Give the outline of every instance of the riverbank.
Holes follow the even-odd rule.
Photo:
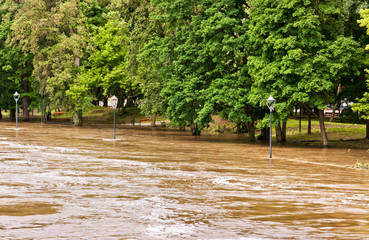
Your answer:
[[[366,128],[365,124],[353,123],[345,123],[339,122],[339,118],[336,122],[329,122],[328,117],[326,120],[326,126],[329,142],[329,146],[333,148],[362,149],[369,149],[369,140],[365,138],[366,132]],[[318,120],[313,118],[312,123],[312,129],[311,134],[307,134],[307,119],[302,118],[301,125],[301,131],[300,133],[299,120],[295,118],[291,118],[287,123],[287,142],[283,145],[292,146],[305,146],[321,148],[322,144],[322,140]],[[117,124],[132,124],[146,126],[151,126],[151,119],[140,113],[140,110],[136,108],[129,108],[123,113],[117,110],[116,115]],[[108,123],[113,121],[113,109],[101,107],[95,107],[88,112],[84,113],[83,118],[84,123],[88,124],[101,123]],[[210,124],[209,128],[203,130],[204,134],[236,134],[234,124],[215,115],[213,118],[214,123]],[[52,113],[52,122],[72,124],[72,113],[64,113],[58,114]],[[171,122],[164,116],[159,116],[155,124],[160,127],[169,127]],[[36,113],[32,117],[32,122],[40,122],[40,115]],[[9,114],[3,114],[4,121],[9,121]],[[273,129],[273,141],[275,141],[275,129]],[[256,131],[257,136],[261,131]]]

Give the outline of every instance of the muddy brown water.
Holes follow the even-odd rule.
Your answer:
[[[116,141],[112,141],[113,133],[111,125],[91,125],[80,129],[71,126],[28,123],[20,123],[17,131],[14,123],[0,122],[0,239],[369,239],[369,170],[349,168],[358,161],[369,163],[369,153],[365,150],[297,148],[274,146],[272,163],[269,162],[269,146],[260,144],[249,144],[245,137],[224,135],[192,137],[188,132],[118,125]]]

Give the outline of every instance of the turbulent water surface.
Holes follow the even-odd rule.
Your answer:
[[[111,125],[96,125],[79,128],[70,126],[20,123],[19,130],[15,129],[14,123],[0,122],[0,239],[369,239],[369,170],[350,168],[358,161],[369,163],[369,153],[364,150],[294,148],[276,146],[273,150],[273,160],[269,162],[269,149],[267,145],[250,144],[241,136],[208,136],[194,137],[185,132],[118,125],[116,141],[112,141],[113,133]]]

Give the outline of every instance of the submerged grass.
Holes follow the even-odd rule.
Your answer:
[[[328,117],[325,122],[330,147],[339,148],[350,148],[369,149],[369,140],[365,139],[366,133],[366,128],[365,124],[353,123],[346,123],[338,122],[341,120],[336,118],[336,122],[329,122]],[[299,119],[295,118],[290,118],[287,123],[287,145],[291,145],[315,147],[322,147],[323,145],[318,120],[314,117],[311,122],[312,126],[311,134],[307,134],[307,127],[308,123],[307,118],[302,118],[301,123],[301,133],[299,130]],[[113,109],[111,108],[94,106],[89,112],[84,112],[83,117],[85,122],[89,123],[100,122],[113,122]],[[235,133],[236,129],[236,125],[233,123],[223,119],[217,115],[213,115],[213,123],[204,131],[206,131],[212,134],[231,133]],[[138,108],[127,108],[125,112],[116,111],[117,123],[122,124],[131,124],[134,119],[136,125],[142,119],[147,119],[151,118],[142,114]],[[70,112],[57,115],[52,114],[52,118],[57,119],[72,119],[72,115]],[[158,116],[157,123],[159,126],[161,121],[169,121],[165,116]],[[5,119],[9,119],[9,112],[3,112],[3,116]],[[39,115],[35,113],[33,121],[39,121]],[[273,141],[275,141],[275,129],[273,125]],[[260,133],[257,129],[256,136]]]

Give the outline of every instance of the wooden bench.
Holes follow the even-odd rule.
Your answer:
[[[139,122],[141,126],[141,123],[148,122],[152,121],[152,119],[140,119],[140,121]]]

